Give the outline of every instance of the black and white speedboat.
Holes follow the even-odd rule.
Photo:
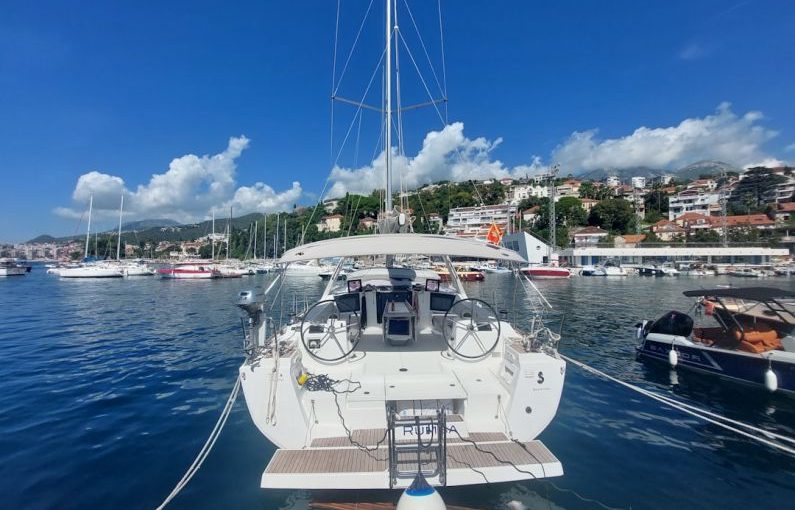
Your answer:
[[[714,319],[714,325],[696,325],[693,316],[677,311],[669,311],[655,321],[645,320],[637,325],[637,335],[640,340],[637,350],[638,359],[662,361],[672,367],[719,375],[728,379],[765,387],[772,392],[780,391],[795,397],[795,292],[765,287],[704,289],[683,292],[685,296],[698,298],[696,311]]]

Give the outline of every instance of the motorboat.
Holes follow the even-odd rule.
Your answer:
[[[181,263],[173,264],[167,267],[159,268],[156,273],[163,279],[212,279],[221,277],[219,270],[211,263],[194,263]]]
[[[637,336],[640,341],[636,351],[639,358],[667,363],[669,367],[717,375],[727,379],[766,388],[772,392],[781,392],[795,396],[795,292],[767,287],[749,287],[745,288],[723,288],[686,291],[683,295],[698,299],[696,310],[703,311],[704,316],[714,319],[711,324],[695,325],[694,317],[678,311],[669,311],[655,321],[645,320],[637,325]]]
[[[751,268],[732,268],[727,271],[727,275],[735,277],[750,278],[759,278],[767,275],[761,271],[757,269]]]
[[[601,268],[604,272],[605,276],[628,276],[628,271],[618,263],[612,260],[607,260],[601,266]]]
[[[599,266],[587,265],[589,266],[583,266],[580,272],[581,276],[606,276],[606,272],[603,267]]]
[[[240,278],[244,276],[248,276],[255,273],[254,270],[239,264],[227,262],[215,264],[215,270],[217,271],[220,278]]]
[[[279,262],[289,267],[276,278],[261,297],[250,291],[241,292],[238,305],[248,314],[245,361],[239,371],[245,401],[256,427],[278,448],[262,474],[261,485],[266,488],[301,489],[380,489],[408,487],[419,470],[431,484],[453,486],[543,478],[562,474],[562,465],[537,437],[556,415],[565,376],[565,363],[556,352],[559,335],[551,330],[542,310],[532,314],[528,330],[520,330],[486,301],[468,296],[450,258],[498,257],[504,263],[522,263],[518,253],[467,239],[423,234],[397,233],[355,236],[312,243],[286,251]],[[276,318],[266,316],[265,300],[278,303],[279,295],[270,296],[271,289],[284,290],[280,283],[292,264],[329,255],[385,261],[350,273],[344,282],[331,277],[320,299],[280,328]],[[396,259],[418,253],[442,258],[452,279],[446,285],[435,271],[398,266]]]
[[[483,272],[488,273],[511,273],[512,271],[510,268],[502,266],[489,262],[489,263],[473,266],[473,269]]]
[[[285,270],[289,276],[296,277],[317,277],[323,273],[332,273],[336,268],[335,266],[327,264],[322,264],[317,260],[312,260],[299,264],[292,264],[287,268]]]
[[[454,265],[453,268],[457,276],[461,281],[472,282],[485,280],[485,276],[483,272],[475,268],[466,266]],[[448,267],[444,266],[436,266],[434,269],[441,281],[446,282],[452,281],[453,277]]]
[[[638,267],[638,274],[642,276],[677,276],[681,273],[676,269],[672,263],[667,262],[660,265],[646,265]]]
[[[15,261],[11,259],[0,259],[0,277],[15,276],[23,276],[29,271],[27,267],[19,264]]]
[[[572,274],[568,268],[551,265],[532,265],[520,268],[520,272],[531,279],[563,279],[570,278]]]

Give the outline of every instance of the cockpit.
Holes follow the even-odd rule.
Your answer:
[[[340,361],[357,351],[365,352],[407,349],[415,350],[442,351],[450,347],[459,349],[464,357],[481,357],[496,346],[499,335],[499,321],[492,307],[483,301],[470,299],[453,287],[443,284],[436,272],[429,270],[394,267],[379,267],[354,271],[343,281],[334,280],[329,284],[322,299],[303,314],[300,330],[304,346],[308,353],[321,361],[332,362]]]

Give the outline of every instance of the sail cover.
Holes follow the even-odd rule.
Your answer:
[[[475,240],[436,235],[418,234],[383,234],[381,235],[367,235],[338,238],[301,245],[284,253],[279,262],[288,263],[325,258],[374,256],[385,255],[409,255],[446,256],[473,259],[489,259],[521,263],[527,263],[516,251]]]

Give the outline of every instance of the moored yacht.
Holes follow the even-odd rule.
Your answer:
[[[0,277],[15,276],[20,276],[25,275],[28,271],[28,267],[19,264],[15,261],[11,259],[0,259]]]
[[[185,263],[178,263],[158,269],[157,273],[161,278],[168,279],[211,279],[221,277],[220,272],[210,263],[205,263],[187,262]]]
[[[241,292],[239,304],[249,315],[245,363],[239,368],[242,387],[250,414],[257,427],[278,448],[262,476],[263,488],[352,489],[406,487],[420,469],[431,483],[439,485],[465,485],[560,476],[562,465],[537,437],[555,416],[563,385],[566,364],[556,353],[558,334],[550,330],[541,309],[524,332],[509,322],[486,301],[468,297],[449,257],[496,258],[506,263],[522,263],[517,253],[475,241],[441,236],[400,233],[358,236],[312,243],[287,251],[279,263],[290,264],[323,256],[377,258],[383,263],[351,272],[345,282],[332,277],[319,300],[288,324],[278,327],[265,315],[264,301],[252,292]],[[435,271],[396,266],[394,259],[419,253],[443,259],[452,278],[446,287]],[[281,273],[268,289],[280,288]],[[266,295],[265,300],[278,303],[279,297]]]
[[[641,340],[636,350],[639,358],[667,363],[671,367],[716,375],[731,380],[766,388],[772,392],[779,391],[795,397],[795,301],[795,293],[775,288],[751,287],[735,288],[702,289],[684,292],[685,296],[698,298],[697,308],[715,320],[710,324],[695,324],[694,316],[671,310],[655,321],[647,320],[637,324],[637,337]]]

